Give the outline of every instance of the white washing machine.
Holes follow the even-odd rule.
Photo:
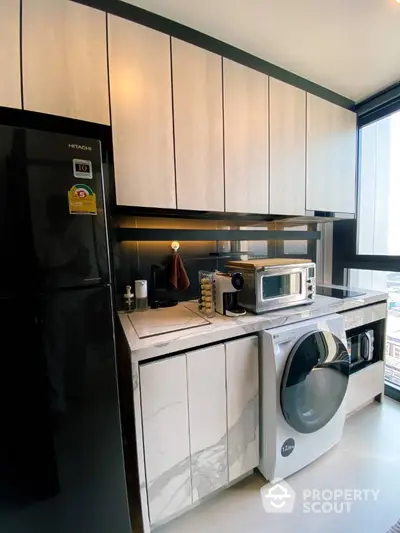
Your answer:
[[[334,314],[261,332],[260,377],[260,470],[266,479],[272,481],[284,479],[312,462],[341,440],[346,414],[344,400],[349,380],[350,366],[350,357],[346,347],[346,338],[343,319],[340,315]]]

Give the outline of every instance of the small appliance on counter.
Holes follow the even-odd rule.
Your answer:
[[[149,301],[151,309],[166,308],[174,307],[178,304],[178,300],[174,297],[171,296],[171,292],[165,288],[165,277],[166,271],[165,267],[154,263],[151,267],[151,277],[149,289]],[[159,275],[164,276],[163,283],[164,287],[162,288],[158,287],[158,279]]]
[[[367,329],[360,333],[353,335],[347,338],[348,350],[350,354],[351,366],[353,371],[359,368],[361,363],[365,363],[362,365],[364,367],[366,363],[372,362],[374,357],[374,329]]]
[[[244,280],[242,274],[238,272],[229,273],[215,272],[215,287],[216,311],[221,314],[232,317],[242,316],[246,314],[246,312],[238,303],[238,295],[242,289],[244,284]]]
[[[315,298],[315,273],[316,265],[309,260],[287,258],[264,259],[245,261],[229,261],[227,265],[228,269],[241,274],[243,278],[243,287],[238,296],[238,304],[244,308],[256,314],[287,308],[294,306],[313,303]]]

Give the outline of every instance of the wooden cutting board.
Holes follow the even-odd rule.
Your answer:
[[[255,269],[260,268],[266,266],[277,266],[284,265],[301,264],[310,263],[313,261],[306,259],[284,258],[272,258],[270,259],[260,259],[244,261],[228,261],[226,265],[238,268],[242,268]]]

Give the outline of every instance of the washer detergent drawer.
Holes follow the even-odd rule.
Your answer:
[[[348,387],[345,399],[346,411],[347,416],[348,416],[363,407],[384,391],[384,370],[385,366],[383,361],[379,361],[361,370],[350,375]]]

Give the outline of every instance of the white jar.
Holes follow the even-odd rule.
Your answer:
[[[143,311],[147,310],[148,306],[148,299],[147,280],[135,280],[135,288],[136,310],[139,311]]]

